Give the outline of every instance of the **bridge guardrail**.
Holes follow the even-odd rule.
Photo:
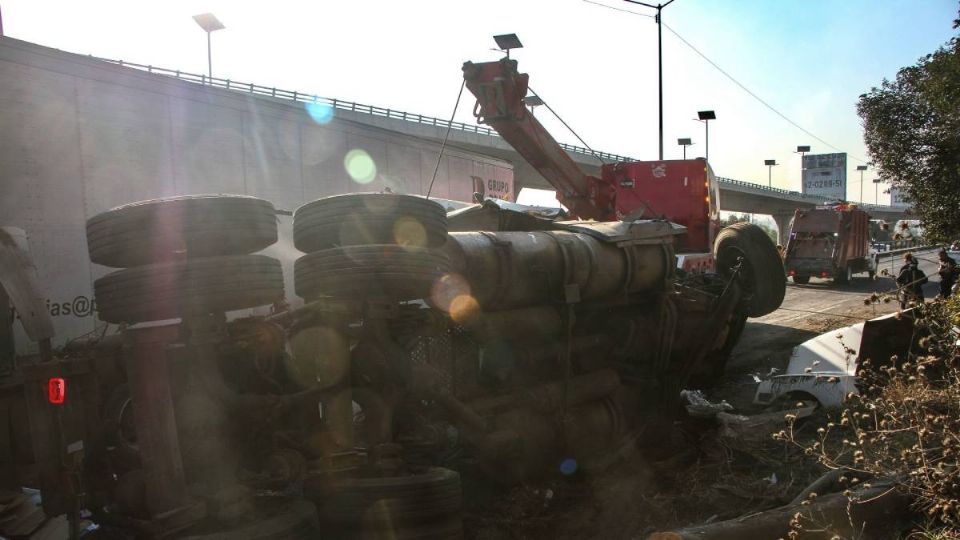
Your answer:
[[[125,67],[129,67],[156,74],[168,76],[185,81],[227,90],[243,92],[260,96],[290,100],[307,104],[312,103],[323,104],[337,109],[363,113],[381,117],[406,121],[443,128],[450,127],[456,130],[499,138],[499,134],[494,130],[485,126],[445,120],[434,117],[333,98],[329,98],[302,92],[213,77],[160,67],[98,57],[90,56],[91,58]],[[595,157],[602,160],[613,161],[635,161],[632,158],[563,143],[559,143],[565,150]]]
[[[823,197],[804,194],[796,191],[779,188],[775,188],[754,183],[723,177],[717,177],[718,181],[734,185],[738,185],[755,189],[799,197],[823,202]]]
[[[878,242],[873,242],[871,246],[881,254],[885,254],[896,251],[897,252],[903,252],[912,249],[931,247],[922,240],[910,239],[912,240],[897,240]]]

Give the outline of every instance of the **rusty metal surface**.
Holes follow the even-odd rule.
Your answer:
[[[453,270],[466,277],[474,297],[482,308],[492,310],[525,307],[554,302],[564,297],[564,287],[575,284],[579,289],[582,300],[593,300],[631,293],[661,290],[672,269],[662,251],[669,240],[665,236],[656,244],[619,248],[584,234],[564,231],[536,232],[482,232],[452,233],[446,247]]]
[[[445,265],[412,276],[390,263],[416,260],[421,251],[398,245],[359,245],[305,256],[322,261],[308,270],[328,282],[309,293],[333,293],[294,310],[280,304],[272,315],[228,321],[222,314],[189,317],[177,324],[124,330],[121,349],[113,339],[79,340],[68,349],[69,362],[37,365],[30,377],[85,373],[107,388],[129,387],[128,395],[103,400],[92,423],[113,449],[102,456],[109,468],[88,471],[99,483],[97,505],[118,504],[116,513],[104,519],[155,536],[203,521],[190,537],[216,539],[264,528],[224,528],[227,516],[243,517],[252,500],[246,488],[297,491],[303,482],[305,497],[319,505],[324,523],[337,539],[384,533],[397,537],[459,538],[460,477],[416,467],[473,463],[498,481],[517,482],[550,472],[562,458],[587,459],[607,451],[653,416],[668,416],[676,389],[711,350],[738,306],[739,292],[716,278],[675,282],[671,227],[659,222],[631,224],[559,224],[543,217],[525,216],[553,230],[454,232],[439,253]],[[365,287],[384,286],[384,275],[396,281],[405,294],[371,294],[356,287],[359,270]],[[257,521],[295,527],[300,520],[262,516]],[[67,495],[50,486],[50,501]],[[503,216],[517,211],[488,204]],[[67,432],[50,425],[49,438]]]

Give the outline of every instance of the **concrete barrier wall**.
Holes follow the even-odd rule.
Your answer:
[[[248,194],[272,201],[279,209],[292,210],[304,203],[327,195],[389,188],[395,192],[426,194],[437,162],[439,144],[335,117],[318,121],[299,104],[219,90],[121,67],[8,38],[0,38],[0,224],[25,228],[32,253],[48,295],[59,343],[94,330],[97,325],[92,298],[92,281],[111,270],[88,262],[84,229],[86,219],[109,208],[129,202],[165,196],[210,193]],[[506,196],[512,197],[513,170],[507,161],[447,148],[440,164],[432,196],[469,202],[478,180],[510,186]],[[287,295],[293,304],[292,261],[301,254],[292,247],[290,218],[280,218],[281,241],[266,252],[280,257],[288,274]],[[367,153],[377,173],[355,180],[346,169],[344,159],[351,150]],[[20,334],[17,348],[23,353],[27,344]]]

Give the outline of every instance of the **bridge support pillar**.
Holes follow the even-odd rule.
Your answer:
[[[778,243],[785,246],[787,241],[787,237],[789,230],[790,221],[793,216],[793,212],[788,214],[784,213],[771,214],[778,228]]]

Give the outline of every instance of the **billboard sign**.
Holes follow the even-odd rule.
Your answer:
[[[846,153],[804,155],[802,159],[802,194],[811,195],[822,197],[826,200],[846,200],[846,181],[847,159]]]
[[[896,186],[891,186],[890,190],[890,196],[891,206],[902,208],[906,208],[910,206],[910,203],[905,192]]]

